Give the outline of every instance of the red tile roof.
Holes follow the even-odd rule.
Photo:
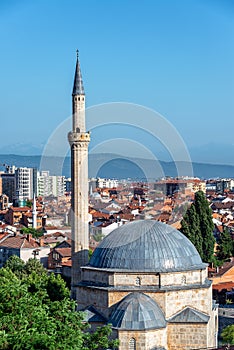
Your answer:
[[[69,260],[65,262],[62,262],[62,266],[72,267],[72,260]]]
[[[234,287],[234,282],[230,282],[232,281],[228,282],[224,282],[217,284],[213,285],[212,288],[214,290],[216,290],[220,292],[225,289],[228,290],[232,290]]]
[[[61,255],[63,257],[70,257],[71,255],[71,248],[69,247],[65,248],[55,248],[54,251],[55,251]]]
[[[0,245],[2,247],[13,248],[18,249],[27,248],[31,249],[40,247],[39,246],[39,245],[34,239],[30,239],[30,241],[28,241],[26,237],[17,235],[18,236],[12,236],[8,237],[1,242]]]
[[[30,211],[30,208],[28,207],[10,207],[10,211],[11,210],[15,212],[25,212]]]

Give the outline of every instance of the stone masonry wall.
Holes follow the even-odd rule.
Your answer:
[[[164,310],[166,318],[168,318],[185,308],[186,306],[190,306],[192,308],[196,309],[209,315],[212,309],[212,296],[211,298],[212,289],[210,286],[209,288],[191,289],[187,290],[173,291],[167,292],[165,295],[165,308]]]
[[[197,349],[207,347],[207,324],[180,324],[174,324],[168,324],[168,350],[182,350]]]
[[[167,339],[166,338],[166,329],[158,329],[158,330],[138,331],[119,331],[118,333],[120,342],[119,349],[120,350],[128,350],[129,348],[129,342],[131,338],[134,338],[136,342],[136,350],[149,350],[154,349],[157,345],[157,347],[161,346],[166,348]]]
[[[152,274],[134,273],[115,273],[114,276],[114,286],[127,286],[125,285],[132,286],[137,285],[140,281],[140,285],[142,286],[146,285],[148,286],[149,285],[154,286],[152,285],[159,286],[159,276],[155,273],[156,274],[150,273]]]
[[[92,282],[96,284],[99,284],[108,286],[109,285],[113,285],[113,273],[106,272],[98,270],[94,270],[83,268],[82,269],[82,280],[85,281]]]

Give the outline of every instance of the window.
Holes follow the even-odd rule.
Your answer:
[[[141,284],[141,279],[138,277],[136,277],[135,284],[136,286],[140,286]]]
[[[181,279],[181,284],[184,285],[186,284],[186,277],[184,274]]]
[[[129,350],[136,350],[136,340],[133,338],[132,337],[129,341]]]

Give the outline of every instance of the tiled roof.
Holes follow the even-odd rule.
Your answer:
[[[189,307],[187,307],[172,317],[170,319],[168,322],[177,323],[208,323],[210,316],[203,313],[197,310],[193,309]]]
[[[223,275],[228,271],[234,266],[234,259],[233,261],[224,263],[222,267],[219,268],[219,272],[214,275],[214,277],[217,276],[221,276]]]
[[[155,301],[147,295],[141,293],[135,292],[129,294],[120,301],[112,313],[111,317],[109,321],[114,327],[123,330],[136,330],[157,329],[166,327],[166,321],[163,312]]]
[[[85,321],[88,322],[102,322],[106,323],[107,321],[104,316],[99,313],[93,306],[90,306],[83,310],[85,314]]]
[[[59,253],[62,257],[70,257],[71,255],[71,248],[69,247],[65,248],[55,248],[54,250]]]
[[[230,281],[231,282],[224,282],[216,284],[214,285],[213,283],[212,288],[214,290],[216,290],[220,292],[225,289],[228,290],[232,290],[234,287],[234,282]]]
[[[28,207],[10,207],[10,211],[11,210],[15,212],[25,212],[30,211],[30,208]]]
[[[0,245],[2,247],[12,248],[19,249],[26,248],[31,249],[40,247],[39,246],[39,245],[34,239],[30,239],[30,241],[29,242],[25,236],[21,236],[17,235],[16,236],[12,236],[8,237],[1,242]]]
[[[62,262],[62,266],[71,267],[72,267],[72,261],[70,258],[68,261],[64,262]]]
[[[113,231],[103,239],[99,246],[95,250],[90,260],[90,266],[100,268],[121,269],[139,271],[155,271],[160,272],[177,271],[181,271],[205,268],[206,264],[203,264],[199,255],[193,244],[180,232],[168,225],[152,220],[139,220],[121,226]]]

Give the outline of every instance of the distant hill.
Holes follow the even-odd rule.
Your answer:
[[[89,154],[89,177],[101,177],[122,179],[123,178],[142,179],[146,178],[151,179],[155,179],[162,176],[169,176],[176,177],[178,174],[175,163],[161,161],[157,162],[153,160],[137,158],[126,158],[113,154]],[[211,164],[203,163],[192,163],[194,176],[206,179],[220,177],[225,178],[234,177],[234,166],[230,165]],[[66,177],[70,177],[70,160],[69,156],[64,159],[60,157],[44,157],[42,160],[42,170],[50,170],[51,175],[65,175]],[[14,165],[18,167],[34,167],[39,169],[41,161],[41,156],[23,156],[11,154],[3,155],[0,155],[0,169],[3,170],[4,168],[2,164]],[[185,162],[178,162],[180,169],[179,175],[188,175],[188,168],[189,164]]]

